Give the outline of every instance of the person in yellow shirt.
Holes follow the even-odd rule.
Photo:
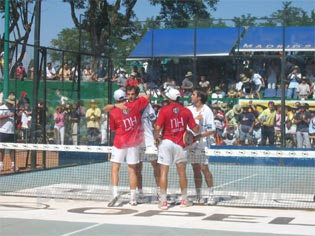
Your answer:
[[[86,112],[86,117],[88,133],[87,139],[88,137],[88,144],[91,145],[97,145],[100,143],[101,137],[100,126],[101,110],[98,106],[97,102],[93,99],[90,102],[90,107]]]
[[[269,146],[273,146],[274,145],[275,137],[275,128],[274,130],[276,114],[275,105],[273,101],[269,101],[268,104],[268,108],[264,110],[263,111],[258,117],[258,119],[262,126],[262,137],[261,144],[262,146],[266,146],[266,142],[268,138]]]

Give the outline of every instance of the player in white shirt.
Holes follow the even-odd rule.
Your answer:
[[[208,158],[205,154],[205,148],[210,146],[210,138],[209,136],[215,132],[214,116],[212,111],[206,104],[208,97],[204,91],[200,90],[194,90],[191,96],[192,103],[193,104],[187,107],[191,111],[196,122],[200,128],[200,133],[195,136],[195,143],[190,146],[188,150],[188,159],[191,163],[193,168],[195,185],[196,191],[197,201],[202,201],[202,174],[203,172],[208,189],[208,198],[207,203],[211,205],[215,204],[216,200],[213,195],[213,178],[212,174],[209,169],[208,165],[209,163]]]
[[[144,196],[142,188],[142,165],[143,161],[150,161],[153,168],[153,173],[155,181],[157,188],[155,194],[159,194],[159,178],[160,176],[159,165],[157,162],[158,157],[157,154],[157,149],[154,138],[153,133],[153,125],[157,117],[156,112],[150,103],[146,108],[143,112],[141,117],[144,135],[144,140],[141,146],[140,153],[140,161],[137,165],[137,178],[138,184],[137,182],[138,192],[138,200],[140,203],[144,201]]]

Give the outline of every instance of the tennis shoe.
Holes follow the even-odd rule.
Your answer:
[[[143,193],[139,193],[138,198],[138,202],[141,203],[145,203],[146,201],[146,199]]]
[[[130,200],[129,203],[130,206],[137,206],[137,201],[135,200]]]
[[[118,194],[114,196],[113,196],[109,202],[107,206],[108,207],[112,207],[116,204],[119,199],[119,195]]]
[[[182,208],[192,206],[192,204],[189,200],[185,199],[182,199],[180,202],[180,207],[184,207]]]
[[[159,208],[159,209],[163,210],[167,210],[168,208],[168,202],[166,201],[160,201],[158,206]]]
[[[193,203],[200,204],[204,204],[204,198],[203,200],[202,196],[197,196]]]
[[[218,201],[215,197],[216,196],[210,195],[209,195],[207,199],[207,205],[216,205]]]

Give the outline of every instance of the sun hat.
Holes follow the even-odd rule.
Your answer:
[[[229,108],[227,103],[220,103],[219,106],[220,109],[224,111],[227,111]]]
[[[14,95],[9,95],[7,99],[6,98],[6,102],[11,104],[14,105],[16,104],[16,100]]]
[[[221,91],[220,87],[219,86],[215,86],[214,92],[215,91]]]
[[[125,91],[121,90],[123,89],[119,89],[115,91],[113,97],[116,101],[122,101],[126,99],[126,96]]]
[[[241,114],[243,112],[243,108],[240,106],[242,105],[236,104],[233,106],[233,112],[237,115]]]
[[[98,103],[95,99],[91,99],[90,102],[90,104],[97,104]]]
[[[184,76],[187,77],[192,77],[193,75],[191,71],[188,71],[186,75]]]

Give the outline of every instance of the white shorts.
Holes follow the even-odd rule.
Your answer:
[[[131,165],[139,163],[139,156],[140,152],[139,151],[140,147],[139,146],[121,149],[117,148],[113,146],[111,153],[111,157],[110,161],[113,162],[118,163],[122,163],[126,162],[126,163]]]
[[[158,155],[156,154],[148,154],[144,153],[146,152],[146,147],[141,146],[140,149],[140,154],[139,158],[140,162],[149,161],[153,161],[158,159]]]
[[[209,163],[209,159],[207,155],[206,157],[205,149],[203,148],[194,148],[193,146],[189,148],[187,152],[188,153],[187,158],[189,163],[194,164],[201,164],[208,165]]]
[[[158,151],[158,163],[161,164],[166,165],[170,165],[173,163],[178,164],[176,163],[187,162],[187,152],[184,148],[179,145],[176,144],[169,140],[165,139],[166,140],[162,140],[159,146]]]

